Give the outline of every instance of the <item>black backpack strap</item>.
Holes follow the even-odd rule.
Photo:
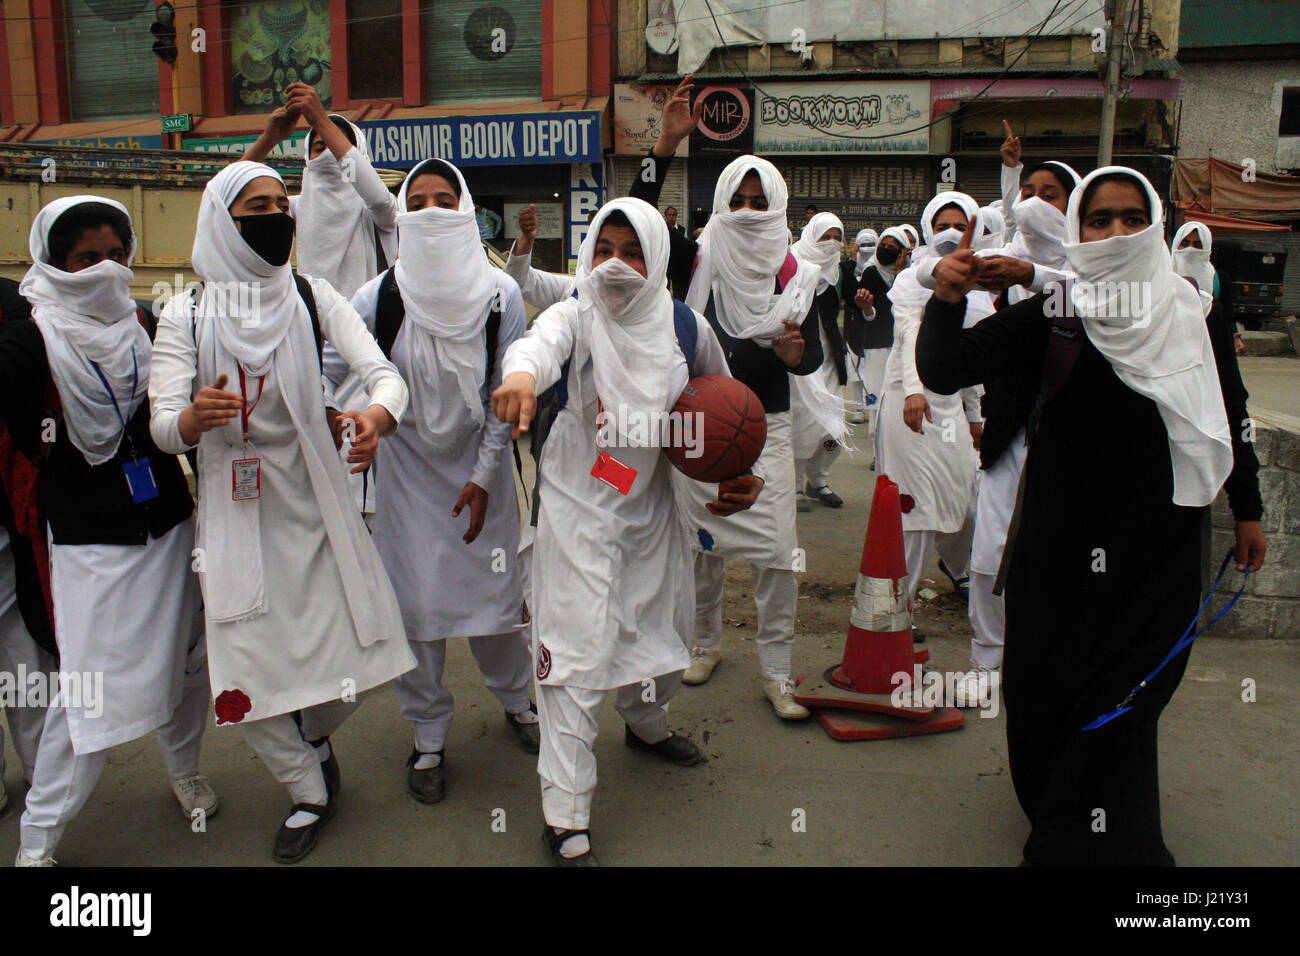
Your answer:
[[[311,322],[318,360],[318,364],[323,372],[323,335],[319,319],[317,303],[309,280],[295,272],[294,277],[299,293],[307,308]]]
[[[378,291],[375,322],[375,336],[384,355],[391,359],[391,352],[405,315],[405,308],[397,283],[394,266],[383,275]]]

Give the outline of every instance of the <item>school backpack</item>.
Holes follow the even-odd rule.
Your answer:
[[[391,352],[405,315],[405,308],[396,279],[395,266],[385,272],[379,286],[375,322],[375,336],[384,355],[391,359]],[[486,323],[486,374],[489,381],[496,362],[501,314],[498,300],[488,315]]]

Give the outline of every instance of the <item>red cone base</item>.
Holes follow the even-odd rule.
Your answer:
[[[831,738],[844,741],[873,740],[922,735],[957,730],[964,726],[964,714],[955,707],[933,709],[929,715],[918,719],[900,720],[896,718],[850,710],[818,709],[814,711],[816,717]]]

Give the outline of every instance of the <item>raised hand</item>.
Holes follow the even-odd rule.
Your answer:
[[[1009,167],[1014,167],[1020,164],[1021,160],[1022,150],[1020,138],[1014,134],[1007,120],[1003,119],[1003,125],[1006,137],[1000,148],[1003,164]]]
[[[653,151],[658,156],[665,157],[673,155],[681,142],[698,126],[703,114],[704,102],[698,99],[693,110],[690,105],[690,95],[693,89],[693,75],[688,75],[678,84],[672,96],[663,108],[661,122],[661,132]]]

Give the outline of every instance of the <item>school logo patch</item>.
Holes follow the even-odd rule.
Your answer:
[[[714,540],[709,532],[701,527],[698,531],[698,539],[704,551],[711,551],[713,548]]]
[[[214,707],[218,724],[241,722],[252,707],[250,698],[240,690],[236,689],[223,691],[215,700]]]
[[[837,448],[839,443],[833,439],[828,439],[822,443],[822,448],[827,452],[832,452]]]
[[[905,514],[911,512],[915,506],[915,501],[912,496],[905,494],[900,494],[899,498],[900,502],[900,511]]]
[[[536,672],[538,680],[544,680],[548,677],[551,670],[552,659],[549,651],[544,644],[539,644],[539,649]]]

